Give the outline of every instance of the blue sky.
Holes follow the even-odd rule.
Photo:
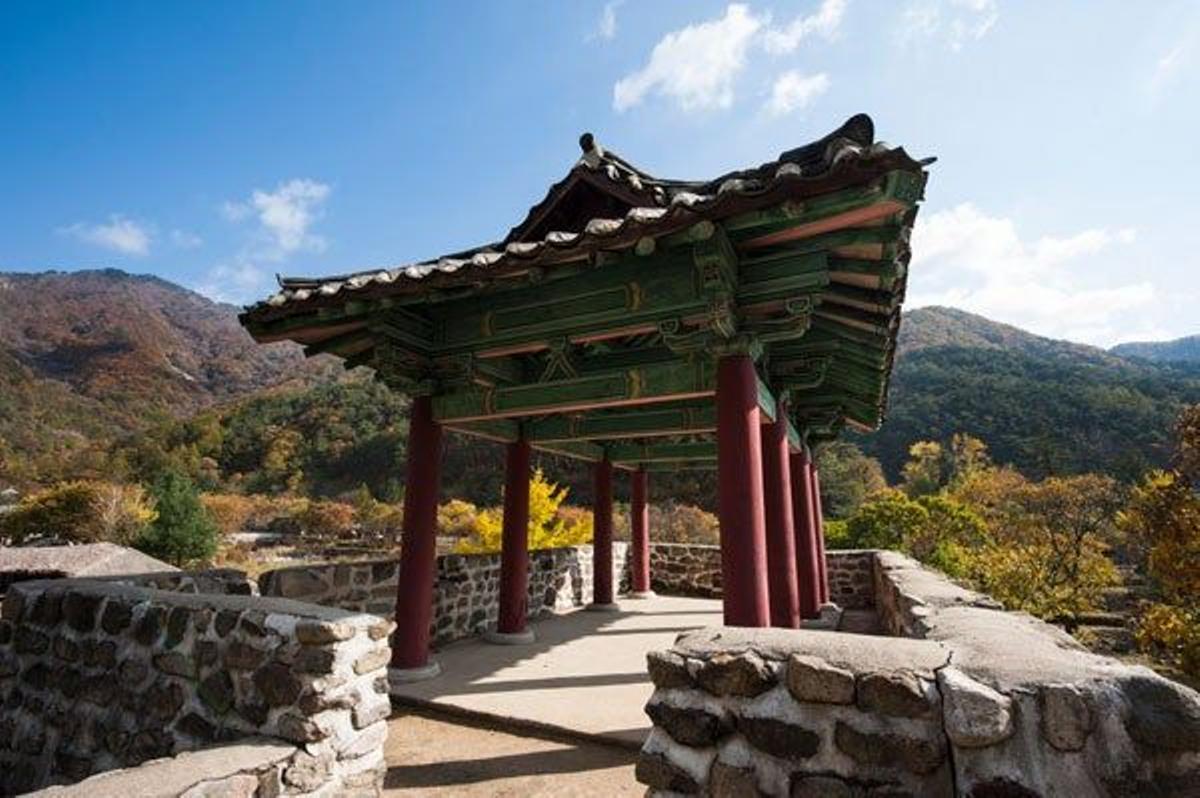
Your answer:
[[[573,163],[583,130],[653,174],[699,178],[762,161],[823,134],[859,110],[874,116],[880,138],[938,158],[915,239],[909,305],[948,303],[1046,334],[1099,344],[1200,333],[1200,143],[1200,2],[1008,2],[1004,0],[804,0],[800,2],[707,2],[305,3],[7,3],[0,5],[0,270],[112,267],[158,275],[237,304],[268,295],[276,274],[317,274],[398,265],[502,237]]]

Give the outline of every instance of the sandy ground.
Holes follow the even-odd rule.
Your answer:
[[[390,722],[386,753],[389,769],[385,782],[384,796],[608,796],[643,796],[645,788],[634,780],[635,752],[614,746],[497,729],[486,725],[468,725],[460,719],[446,720],[434,714],[399,709]]]

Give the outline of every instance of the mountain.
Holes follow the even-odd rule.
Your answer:
[[[897,479],[910,445],[919,439],[946,440],[957,431],[984,439],[996,461],[1011,464],[1031,475],[1101,471],[1131,480],[1149,466],[1164,464],[1169,450],[1171,429],[1182,404],[1200,402],[1200,365],[1152,363],[1128,359],[1095,347],[1045,338],[953,308],[931,307],[908,311],[902,322],[886,420],[879,432],[855,438],[865,451],[879,458],[889,479]]]
[[[1185,362],[1200,363],[1200,335],[1194,335],[1169,341],[1153,342],[1131,342],[1119,344],[1113,347],[1109,351],[1122,357],[1135,358],[1157,362]]]
[[[54,460],[95,442],[143,428],[158,419],[188,416],[203,408],[291,380],[322,380],[337,366],[330,362],[307,362],[296,345],[257,346],[238,325],[235,307],[213,302],[196,293],[155,277],[130,275],[115,269],[77,272],[0,273],[0,466],[6,450],[30,460]]]

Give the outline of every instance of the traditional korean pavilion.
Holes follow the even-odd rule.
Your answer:
[[[282,279],[279,293],[245,310],[240,319],[258,342],[295,340],[310,354],[332,353],[351,367],[368,364],[389,387],[413,396],[393,666],[403,679],[437,672],[428,654],[443,429],[490,439],[507,445],[500,619],[494,639],[508,643],[532,639],[526,624],[528,482],[531,448],[592,462],[595,487],[595,607],[612,607],[612,483],[614,468],[631,473],[633,522],[632,581],[634,596],[650,591],[646,501],[648,476],[656,471],[700,467],[718,471],[725,621],[729,625],[794,627],[828,601],[818,477],[809,448],[849,427],[871,431],[883,418],[909,257],[909,236],[930,164],[875,139],[872,119],[859,114],[828,135],[761,165],[701,181],[656,179],[584,134],[578,161],[501,241],[432,260],[332,277]]]

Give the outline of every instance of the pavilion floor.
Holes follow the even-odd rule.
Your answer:
[[[434,654],[443,671],[437,678],[392,688],[394,703],[424,705],[448,715],[459,714],[498,721],[508,728],[550,729],[634,748],[639,747],[652,726],[643,709],[653,690],[644,663],[647,651],[670,648],[679,632],[722,623],[720,600],[660,596],[647,599],[619,599],[619,611],[597,612],[582,610],[544,617],[531,623],[537,637],[534,643],[510,646],[495,645],[476,638],[455,642]]]

